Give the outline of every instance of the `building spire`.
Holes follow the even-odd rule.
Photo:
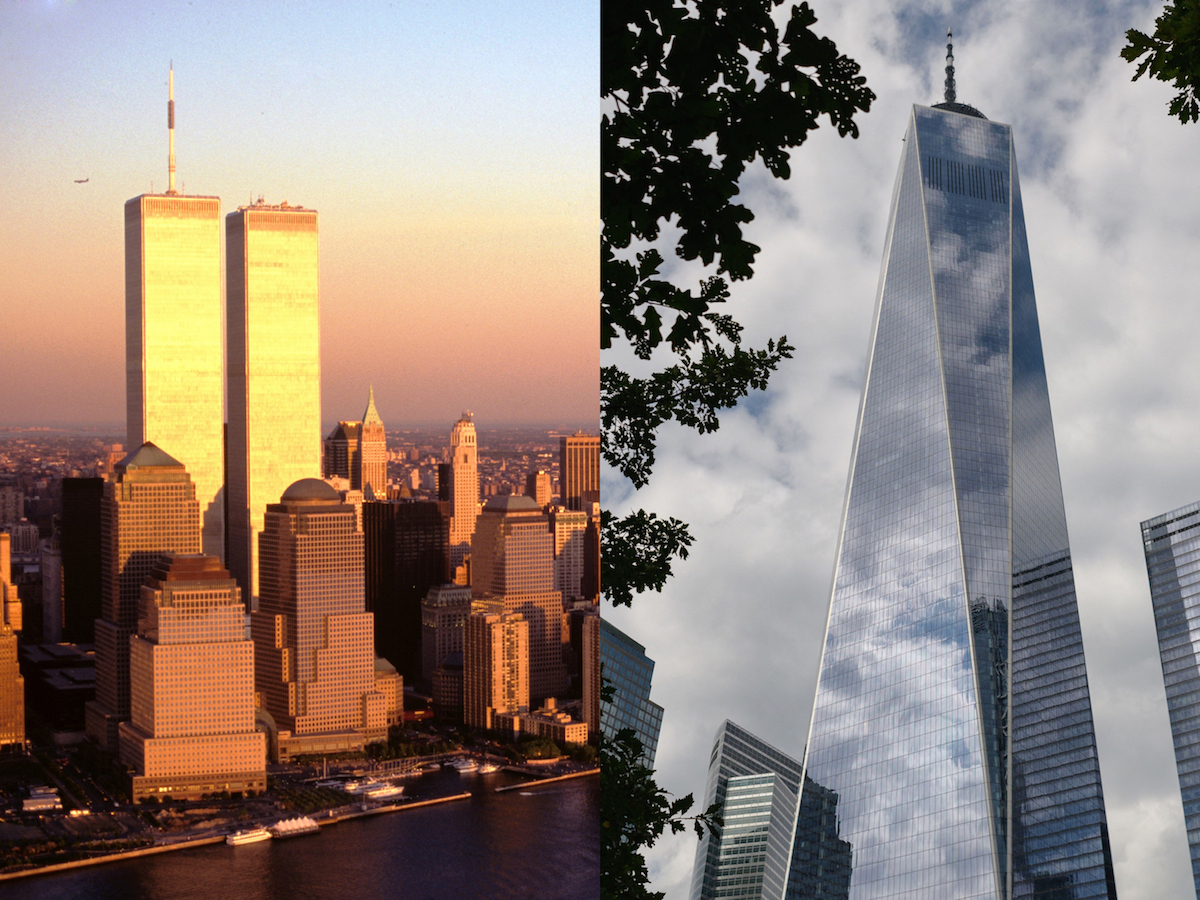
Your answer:
[[[375,406],[373,394],[373,384],[369,389],[369,395],[368,404],[363,416],[363,424],[383,424]]]
[[[171,195],[176,194],[175,183],[176,164],[175,159],[174,128],[173,68],[172,60],[169,75],[168,127],[169,131],[169,184],[167,193]]]
[[[947,37],[946,74],[944,100],[947,103],[956,103],[955,74],[952,38],[952,32],[948,30]]]

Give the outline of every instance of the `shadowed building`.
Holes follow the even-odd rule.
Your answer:
[[[85,707],[86,731],[104,750],[117,752],[118,723],[128,720],[130,712],[129,641],[137,626],[141,588],[161,553],[200,553],[201,547],[199,527],[200,511],[194,486],[183,464],[148,441],[116,465],[111,481],[107,482],[101,508],[101,618],[95,620],[96,668],[96,699]]]
[[[893,200],[869,359],[848,485],[824,648],[807,747],[806,775],[839,798],[840,835],[854,847],[850,886],[855,896],[988,898],[1115,897],[1105,811],[1012,131],[953,99],[951,70],[945,104],[911,109]],[[805,782],[801,816],[816,814],[827,799]]]
[[[363,537],[352,505],[342,503],[334,488],[312,477],[295,482],[283,494],[279,503],[268,506],[260,539],[261,589],[259,608],[250,617],[255,650],[255,678],[262,705],[276,725],[272,755],[282,760],[298,753],[346,752],[360,749],[368,742],[387,738],[387,698],[375,689],[375,659],[372,615],[363,609]]]
[[[353,421],[341,421],[325,440],[322,465],[323,476],[327,479],[337,477],[344,478],[353,487],[360,477],[361,468],[359,454],[359,448],[362,423]]]
[[[431,588],[421,603],[421,651],[422,655],[421,680],[427,686],[432,685],[435,670],[451,654],[458,653],[461,657],[466,619],[472,611],[472,595],[470,587],[446,584]]]
[[[560,480],[562,505],[571,510],[587,511],[592,503],[599,502],[600,437],[579,432],[573,436],[560,436]]]
[[[10,536],[6,533],[0,533],[0,747],[15,744],[23,746],[25,741],[25,682],[19,671],[17,634],[22,628],[21,606],[16,585],[11,583],[11,561]]]
[[[101,504],[104,493],[104,480],[100,478],[64,478],[61,541],[63,576],[63,639],[71,643],[94,643],[94,620],[100,617],[101,571]]]
[[[422,679],[420,642],[421,628],[421,602],[431,588],[447,582],[447,527],[436,502],[406,499],[368,502],[362,504],[365,547],[365,577],[366,607],[375,617],[375,644],[378,655],[389,660],[410,683]]]
[[[290,206],[285,202],[275,206],[260,203],[239,209],[226,217],[229,438],[228,459],[229,569],[243,590],[243,600],[250,609],[251,596],[258,596],[258,538],[267,504],[272,503],[296,480],[321,474],[320,339],[318,289],[318,217],[316,211]]]
[[[244,612],[237,584],[214,556],[175,554],[160,557],[141,589],[138,632],[130,641],[131,719],[119,725],[120,760],[132,768],[131,797],[136,801],[144,797],[195,799],[217,792],[258,792],[266,789],[266,747],[264,734],[255,729],[253,644],[245,638]]]
[[[223,445],[224,406],[220,210],[219,197],[182,196],[175,191],[173,73],[168,111],[170,150],[169,187],[166,194],[145,194],[127,201],[124,208],[125,264],[127,447],[138,448],[148,441],[170,449],[191,474],[202,518],[203,551],[216,556],[224,554]]]
[[[542,470],[528,472],[526,480],[525,494],[534,499],[539,507],[545,507],[553,501],[553,488],[550,474]]]

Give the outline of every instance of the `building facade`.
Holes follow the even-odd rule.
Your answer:
[[[465,621],[472,611],[471,604],[471,587],[446,584],[430,588],[426,596],[421,602],[421,651],[422,655],[421,678],[425,685],[432,685],[434,671],[446,658],[455,653],[462,654],[464,647]]]
[[[562,595],[564,599],[583,599],[586,534],[589,516],[583,511],[570,511],[560,507],[552,507],[548,514],[550,526],[554,536],[554,586]]]
[[[172,554],[161,556],[142,586],[137,634],[130,639],[131,720],[119,724],[120,758],[131,770],[131,797],[136,801],[145,797],[199,799],[208,794],[258,792],[266,789],[266,736],[255,728],[253,644],[245,638],[244,611],[238,586],[217,558],[198,554]]]
[[[127,412],[127,447],[137,448],[150,441],[169,448],[190,472],[202,518],[203,552],[224,558],[225,542],[224,400],[220,218],[220,198],[180,195],[175,186],[173,70],[169,76],[168,125],[169,151],[168,191],[163,195],[145,194],[125,202],[125,264]]]
[[[530,699],[529,660],[529,626],[520,614],[478,612],[470,615],[466,621],[464,639],[464,721],[469,726],[486,729],[498,727],[495,717],[499,714],[515,714],[528,711]]]
[[[101,504],[101,617],[94,622],[96,650],[96,698],[85,707],[86,731],[100,747],[110,752],[118,751],[118,723],[128,720],[130,712],[129,640],[137,628],[141,588],[161,553],[201,553],[200,512],[196,489],[182,463],[148,441],[115,466],[112,479],[104,485],[105,494]]]
[[[1200,900],[1200,773],[1200,700],[1200,639],[1194,636],[1200,632],[1200,615],[1196,609],[1200,596],[1200,537],[1197,533],[1200,522],[1200,502],[1189,505],[1141,523],[1142,534],[1176,760],[1197,896]]]
[[[374,622],[363,601],[363,537],[352,505],[342,503],[334,488],[312,477],[289,485],[278,503],[268,506],[260,542],[261,573],[259,609],[251,614],[251,631],[254,643],[256,688],[262,706],[275,723],[274,755],[281,759],[297,753],[351,750],[387,737],[386,697],[375,690]]]
[[[839,796],[838,834],[853,846],[852,888],[857,896],[991,898],[1038,896],[1115,897],[1106,819],[1011,127],[990,121],[949,94],[946,103],[912,109],[893,201],[866,380],[849,480],[826,636],[805,763],[808,779]],[[826,799],[806,781],[800,817],[817,812]]]
[[[571,510],[589,511],[591,503],[599,503],[600,437],[579,432],[574,435],[560,437],[560,480],[562,505]]]
[[[10,537],[7,533],[0,533],[0,747],[11,745],[25,746],[25,682],[20,672],[18,660],[18,633],[22,628],[21,606],[16,585],[11,582],[11,560]]]
[[[64,478],[62,482],[63,508],[60,543],[62,554],[63,584],[63,639],[69,642],[91,644],[95,638],[95,620],[101,616],[101,506],[104,494],[104,479],[98,478]]]
[[[318,232],[317,211],[290,206],[285,202],[278,205],[254,204],[226,216],[226,274],[228,386],[228,450],[229,568],[243,590],[243,601],[250,607],[251,596],[258,596],[258,535],[262,530],[266,506],[276,501],[289,485],[302,478],[317,477],[321,471],[321,415]]]
[[[490,498],[477,520],[472,555],[472,594],[477,599],[493,598],[502,601],[505,612],[520,614],[527,624],[529,633],[529,690],[534,701],[539,703],[550,697],[561,697],[567,688],[567,674],[563,653],[569,637],[561,594],[554,586],[554,541],[547,515],[527,496],[507,495]]]
[[[355,485],[352,478],[352,488],[362,490],[367,498],[383,499],[387,498],[387,477],[386,466],[387,460],[386,435],[383,423],[375,407],[373,391],[371,387],[359,434],[359,483]]]
[[[477,461],[477,437],[471,414],[465,411],[452,429],[449,451],[447,498],[450,504],[449,553],[451,573],[463,563],[464,559],[471,551],[476,519],[478,515],[480,494]]]
[[[362,423],[353,421],[341,421],[325,439],[323,447],[322,472],[325,479],[342,478],[351,486],[360,478],[361,468],[359,454]]]
[[[612,740],[622,728],[632,728],[643,746],[641,763],[653,770],[658,738],[661,730],[663,708],[649,699],[655,662],[645,655],[645,648],[606,619],[600,618],[598,624],[598,646],[599,658],[604,680],[610,681],[615,691],[611,700],[599,699],[600,731],[606,739]]]

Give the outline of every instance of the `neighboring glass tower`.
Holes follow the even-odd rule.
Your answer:
[[[1200,622],[1200,586],[1200,503],[1193,504],[1144,522],[1141,526],[1174,746],[1197,896],[1200,900],[1200,717]]]
[[[599,652],[603,678],[611,683],[615,693],[611,701],[600,699],[600,721],[602,736],[611,741],[622,728],[632,728],[643,745],[643,753],[639,761],[648,768],[653,769],[657,743],[661,728],[663,708],[649,699],[654,661],[645,655],[645,648],[607,620],[600,619]]]
[[[318,298],[318,212],[282,203],[275,207],[260,202],[226,216],[228,367],[229,408],[227,486],[229,517],[229,570],[242,588],[243,600],[250,609],[251,595],[259,597],[258,553],[265,512],[295,480],[321,475],[320,332]]]
[[[1115,898],[1097,753],[1011,129],[954,100],[950,69],[946,104],[912,109],[894,195],[806,761],[806,776],[838,796],[838,833],[853,848],[850,898]],[[806,779],[801,817],[824,802]]]

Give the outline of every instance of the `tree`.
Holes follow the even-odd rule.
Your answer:
[[[802,144],[824,115],[841,136],[858,137],[854,114],[867,111],[874,97],[855,63],[811,30],[817,19],[806,1],[790,8],[781,27],[774,19],[784,0],[607,0],[602,6],[601,90],[605,108],[601,124],[602,293],[601,348],[627,343],[638,359],[657,365],[665,354],[672,362],[648,375],[634,375],[613,364],[601,366],[603,457],[639,488],[647,484],[654,465],[657,427],[672,420],[706,434],[719,428],[719,415],[753,390],[762,390],[780,362],[793,354],[785,336],[768,340],[764,350],[742,347],[742,325],[718,307],[730,299],[729,282],[749,279],[759,247],[744,239],[742,228],[754,214],[738,201],[740,177],[756,159],[777,179],[790,177],[789,150]],[[623,739],[601,744],[603,846],[601,884],[602,897],[657,896],[646,892],[647,871],[640,853],[666,830],[681,831],[693,798],[670,801]],[[629,605],[634,594],[663,588],[674,558],[685,559],[693,540],[684,522],[639,510],[619,519],[603,512],[602,586],[611,603]],[[691,290],[671,281],[660,248],[672,246],[676,257],[716,268]],[[720,820],[712,808],[696,818],[697,831]]]
[[[1171,82],[1178,92],[1169,105],[1169,115],[1180,119],[1183,124],[1200,120],[1200,99],[1196,96],[1200,86],[1200,0],[1177,0],[1166,5],[1163,12],[1156,20],[1154,34],[1149,36],[1134,29],[1126,31],[1128,43],[1121,51],[1121,57],[1131,63],[1141,60],[1133,77],[1134,82],[1146,74],[1160,81]]]

